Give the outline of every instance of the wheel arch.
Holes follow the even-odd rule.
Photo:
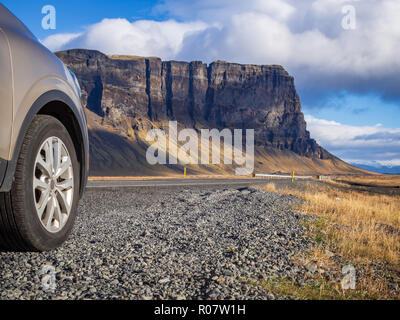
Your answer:
[[[65,127],[69,133],[74,144],[78,159],[81,166],[80,175],[80,197],[82,195],[86,185],[88,175],[89,155],[89,150],[87,128],[86,120],[84,114],[66,94],[61,91],[55,90],[46,93],[39,97],[32,106],[26,116],[21,127],[13,152],[12,159],[8,162],[5,176],[0,191],[5,192],[10,191],[12,186],[17,162],[21,149],[24,138],[31,123],[36,115],[47,115],[52,116],[59,120]]]

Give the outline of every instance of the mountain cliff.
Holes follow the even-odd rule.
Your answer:
[[[154,127],[162,127],[170,120],[176,120],[181,127],[199,129],[204,128],[255,129],[256,167],[262,170],[287,172],[293,169],[298,172],[311,173],[352,173],[355,168],[341,161],[319,146],[307,131],[299,97],[296,92],[293,78],[280,66],[243,65],[219,61],[214,62],[208,65],[198,61],[193,62],[163,61],[157,58],[147,58],[131,56],[107,56],[97,51],[83,50],[70,50],[57,53],[58,57],[77,75],[83,91],[82,100],[88,111],[91,142],[92,175],[134,175],[171,173],[182,170],[179,166],[155,167],[149,166],[145,160],[146,144],[143,133]],[[227,171],[222,166],[199,167],[193,171],[213,173]]]

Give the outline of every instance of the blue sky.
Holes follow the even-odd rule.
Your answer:
[[[243,63],[268,64],[281,64],[294,76],[312,136],[325,147],[340,157],[351,162],[396,164],[400,165],[400,142],[397,138],[400,131],[400,50],[400,0],[303,0],[247,0],[215,0],[115,1],[56,0],[44,1],[11,0],[2,2],[27,25],[36,36],[52,50],[80,47],[100,50],[106,53],[158,56],[164,59],[213,61],[217,59]],[[42,6],[49,4],[56,8],[57,30],[42,30]],[[343,20],[353,8],[356,23],[350,31],[343,27]]]
[[[104,18],[118,18],[123,17],[129,19],[141,19],[151,17],[153,7],[157,1],[151,0],[132,1],[126,0],[114,0],[116,1],[104,0],[89,1],[81,0],[70,0],[66,1],[56,0],[36,0],[32,1],[26,0],[9,0],[1,2],[22,20],[39,39],[43,39],[52,34],[59,33],[67,33],[80,31],[86,26],[100,21]],[[43,30],[41,24],[43,14],[41,13],[42,7],[49,4],[54,6],[57,11],[57,30]]]

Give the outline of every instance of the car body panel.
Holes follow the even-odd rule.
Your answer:
[[[43,94],[48,91],[57,90],[61,91],[72,97],[75,105],[80,105],[79,97],[73,87],[73,80],[67,69],[61,61],[51,52],[32,38],[28,37],[23,33],[17,32],[15,29],[5,30],[8,38],[12,60],[12,66],[14,82],[13,125],[10,150],[7,161],[12,158],[13,151],[17,137],[26,114],[35,101]],[[34,57],[34,61],[27,61],[27,51],[30,56]]]
[[[34,117],[45,105],[55,102],[61,102],[68,106],[78,122],[82,137],[83,157],[82,162],[82,176],[81,187],[86,184],[88,168],[88,137],[86,119],[77,88],[71,73],[59,59],[39,42],[27,28],[13,14],[0,4],[0,65],[2,73],[0,77],[1,88],[0,93],[1,103],[0,131],[0,191],[10,191],[16,163],[25,133]],[[3,166],[6,166],[6,172],[2,175]],[[58,108],[59,104],[54,104],[54,108]],[[1,181],[5,174],[4,181]]]
[[[9,47],[8,40],[4,32],[0,28],[0,71],[1,69],[0,78],[0,99],[1,103],[0,108],[1,112],[0,121],[0,158],[5,160],[9,160],[9,156],[11,136],[11,127],[13,120],[13,109],[6,106],[12,106],[13,104],[12,72],[11,65],[10,52]]]
[[[79,116],[82,108],[77,107],[70,98],[69,96],[62,92],[57,90],[53,90],[45,93],[35,101],[29,110],[21,126],[20,131],[15,144],[15,151],[12,158],[8,163],[7,171],[6,171],[3,183],[0,189],[0,191],[7,191],[11,189],[13,178],[18,157],[23,141],[25,135],[35,115],[46,105],[51,102],[60,102],[71,107],[71,111],[74,115],[78,122],[79,127],[79,131],[82,135],[81,140],[81,150],[83,157],[82,161],[83,161],[81,169],[81,183],[80,187],[81,191],[81,196],[86,186],[89,169],[89,145],[87,129],[86,118]]]

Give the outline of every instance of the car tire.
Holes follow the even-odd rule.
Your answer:
[[[76,218],[79,199],[79,184],[80,166],[78,162],[74,145],[69,133],[60,121],[53,117],[45,115],[36,115],[24,138],[18,160],[11,192],[0,193],[0,249],[4,251],[47,251],[57,248],[67,239],[71,232]]]

